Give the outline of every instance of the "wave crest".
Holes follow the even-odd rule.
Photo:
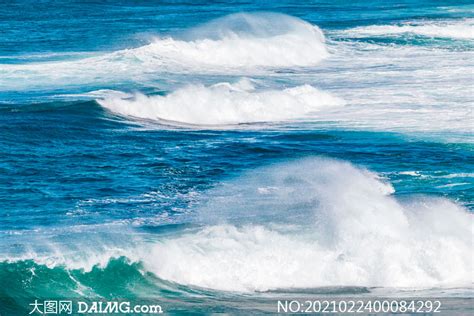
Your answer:
[[[207,220],[216,219],[215,224],[198,232],[167,239],[157,244],[144,261],[145,267],[162,278],[180,283],[230,291],[260,291],[289,288],[311,288],[327,286],[412,287],[445,287],[472,284],[472,215],[460,206],[441,198],[416,197],[402,200],[392,196],[393,188],[375,174],[343,162],[323,159],[311,159],[256,170],[211,192],[208,210],[202,214]]]
[[[187,32],[183,39],[177,38],[156,38],[151,44],[135,49],[117,53],[127,57],[134,57],[145,63],[154,63],[157,57],[191,67],[219,66],[232,68],[239,67],[245,68],[258,66],[265,67],[313,66],[329,55],[326,48],[324,35],[320,29],[300,19],[281,14],[271,13],[240,13],[230,15],[216,20]]]
[[[344,105],[344,101],[328,93],[308,85],[304,85],[280,90],[274,90],[256,91],[254,85],[248,80],[242,80],[234,84],[224,82],[207,87],[202,85],[189,85],[164,96],[146,96],[142,94],[136,94],[127,98],[114,95],[96,101],[102,106],[118,114],[140,118],[191,124],[210,125],[232,124],[271,121],[280,121],[301,118],[327,107]]]

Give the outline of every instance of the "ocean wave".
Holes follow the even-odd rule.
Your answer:
[[[180,36],[170,37],[154,37],[148,45],[106,53],[97,53],[96,56],[72,60],[15,64],[0,64],[0,85],[3,89],[50,85],[80,84],[107,81],[122,81],[130,78],[141,80],[168,72],[177,73],[202,72],[206,73],[253,72],[267,68],[295,67],[314,66],[329,55],[325,43],[325,38],[321,30],[316,26],[297,18],[282,14],[272,13],[240,13],[227,16],[189,30]]]
[[[184,39],[168,38],[156,38],[148,45],[135,49],[122,51],[114,54],[110,57],[118,57],[135,58],[146,64],[154,64],[157,57],[192,67],[199,65],[213,67],[234,67],[243,68],[260,66],[271,67],[313,66],[329,55],[324,43],[325,39],[321,30],[317,27],[297,18],[281,14],[271,13],[237,13],[215,20],[207,24],[188,31]]]
[[[216,125],[258,122],[279,121],[301,118],[328,107],[340,106],[344,104],[343,100],[309,85],[305,85],[279,90],[256,90],[251,81],[244,79],[234,84],[224,82],[207,87],[202,85],[189,85],[164,96],[157,95],[153,96],[146,96],[142,94],[136,94],[125,99],[122,95],[113,94],[109,97],[102,98],[97,101],[101,106],[118,114],[140,118],[157,120],[165,122],[175,122],[202,125]]]
[[[462,20],[434,21],[420,21],[410,22],[394,25],[373,25],[353,28],[343,31],[344,34],[356,37],[379,36],[396,36],[406,34],[418,35],[426,37],[441,38],[464,39],[474,39],[474,19],[464,19]]]
[[[144,261],[144,267],[162,278],[180,283],[230,291],[262,291],[284,288],[310,288],[328,286],[426,287],[446,287],[472,283],[471,230],[472,215],[460,206],[446,199],[419,196],[401,200],[392,195],[393,188],[375,174],[345,162],[322,159],[309,159],[253,171],[210,192],[209,206],[201,214],[207,222],[216,223],[198,232],[164,240],[156,244]]]
[[[472,287],[472,215],[463,207],[443,198],[417,196],[398,198],[392,186],[377,174],[343,161],[319,158],[309,158],[255,169],[235,179],[231,179],[208,191],[196,210],[196,227],[140,240],[137,236],[132,243],[104,247],[96,241],[93,248],[79,242],[80,252],[59,248],[52,254],[33,252],[8,260],[9,267],[15,264],[25,265],[29,258],[42,268],[71,270],[79,284],[72,286],[73,291],[85,286],[92,292],[101,285],[86,283],[89,273],[106,273],[116,258],[124,258],[127,268],[137,275],[154,275],[148,282],[170,282],[187,286],[217,290],[247,292],[347,286],[425,289],[434,288]],[[128,275],[123,275],[124,280],[134,288]],[[122,280],[115,280],[114,284],[123,284]]]

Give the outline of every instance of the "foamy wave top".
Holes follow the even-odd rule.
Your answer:
[[[391,36],[405,34],[413,34],[427,37],[442,38],[465,39],[474,39],[474,19],[465,19],[458,21],[433,21],[427,22],[423,21],[419,22],[409,22],[397,25],[374,25],[362,27],[358,27],[344,31],[345,34],[358,37],[373,36]]]
[[[144,260],[146,268],[162,278],[185,284],[230,291],[261,291],[284,288],[310,288],[326,286],[445,287],[472,284],[472,215],[461,207],[445,199],[420,197],[402,201],[390,194],[394,189],[372,173],[355,167],[348,163],[321,159],[312,159],[255,170],[210,192],[210,202],[202,216],[215,224],[198,232],[167,239],[155,245]]]
[[[280,90],[271,90],[257,91],[249,80],[242,80],[235,84],[221,83],[208,87],[201,85],[190,85],[164,96],[146,96],[142,94],[136,94],[127,98],[114,95],[96,101],[103,107],[121,115],[131,116],[140,118],[191,124],[212,125],[273,121],[281,121],[305,117],[326,107],[343,105],[344,101],[328,93],[308,85],[304,85]]]
[[[135,58],[146,64],[154,64],[159,58],[163,61],[167,60],[191,67],[219,66],[233,68],[262,66],[271,67],[308,66],[315,65],[328,55],[324,42],[325,38],[320,29],[302,20],[282,14],[268,13],[251,14],[247,13],[235,14],[213,21],[208,24],[192,30],[183,39],[167,38],[157,38],[150,44],[139,48],[116,53],[114,57]]]

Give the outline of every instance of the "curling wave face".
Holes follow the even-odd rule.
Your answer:
[[[207,87],[200,85],[189,85],[164,96],[146,96],[142,94],[137,94],[130,96],[123,93],[112,92],[109,97],[102,98],[97,101],[103,107],[121,115],[157,120],[164,122],[174,122],[203,125],[213,125],[276,121],[281,121],[300,118],[313,114],[324,108],[344,105],[344,100],[308,85],[304,85],[280,90],[270,90],[256,91],[251,81],[244,79],[234,84],[224,82]]]

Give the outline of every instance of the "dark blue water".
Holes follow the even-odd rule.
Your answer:
[[[405,293],[421,296],[472,297],[472,211],[474,203],[472,127],[473,8],[471,1],[360,1],[352,4],[345,1],[261,1],[203,2],[157,1],[23,1],[4,2],[0,8],[0,284],[0,308],[8,315],[22,315],[34,298],[101,298],[154,299],[176,313],[224,311],[235,313],[274,311],[274,303],[259,305],[258,300],[271,298],[276,289],[280,295],[346,295],[366,297]]]

